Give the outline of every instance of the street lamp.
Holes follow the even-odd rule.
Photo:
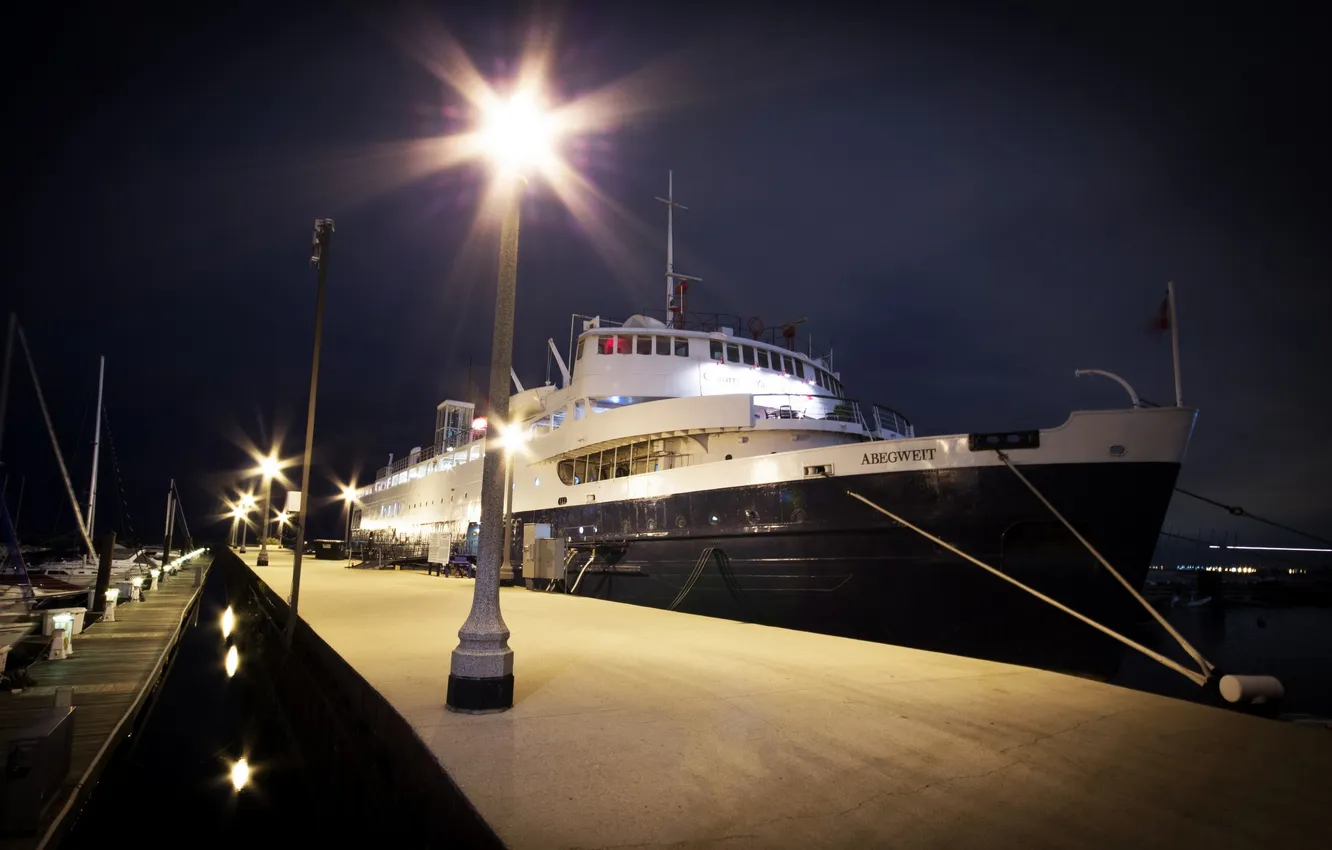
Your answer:
[[[526,442],[527,435],[519,423],[514,423],[503,429],[499,442],[504,450],[505,469],[504,534],[502,560],[500,570],[501,583],[512,583],[514,576],[511,560],[513,525],[512,515],[513,487],[512,481],[514,457]]]
[[[263,518],[262,529],[261,548],[256,561],[256,566],[268,566],[269,562],[267,547],[270,526],[269,517],[269,509],[271,498],[271,486],[273,477],[279,473],[281,467],[275,454],[271,453],[260,460],[258,469],[263,478],[264,486],[264,497],[261,515]]]
[[[488,106],[480,139],[496,170],[496,188],[502,204],[498,274],[489,388],[490,409],[486,414],[490,422],[507,422],[517,270],[520,202],[526,172],[546,166],[552,156],[553,124],[531,95],[522,91],[507,101],[493,100]],[[460,642],[452,654],[446,704],[451,711],[488,712],[507,710],[513,706],[513,653],[508,644],[509,631],[501,616],[499,600],[501,552],[504,548],[505,474],[499,453],[487,448],[483,461],[479,544],[472,607],[459,632]]]
[[[355,487],[351,486],[347,486],[342,488],[341,494],[346,506],[347,519],[346,522],[346,534],[344,539],[349,565],[352,559],[350,543],[351,522],[353,505],[357,500],[357,491]]]
[[[231,532],[230,542],[231,548],[236,548],[237,544],[239,519],[243,516],[243,511],[241,507],[237,506],[230,513],[233,520],[233,524]]]
[[[241,540],[239,550],[242,554],[246,553],[246,539],[248,527],[248,517],[249,511],[255,506],[255,500],[252,494],[246,494],[241,497],[240,509],[242,513],[241,534]]]
[[[301,514],[295,541],[289,605],[285,636],[286,647],[292,647],[298,614],[299,593],[305,534],[313,504],[309,490],[309,483],[314,434],[314,426],[328,264],[331,256],[331,243],[334,227],[333,219],[316,219],[314,229],[310,262],[317,270],[317,285],[311,373],[309,387],[305,441],[300,492]]]

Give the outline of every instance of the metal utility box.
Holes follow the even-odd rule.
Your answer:
[[[524,558],[524,584],[530,589],[540,589],[563,577],[565,554],[565,541],[563,537],[554,538],[550,537],[550,526],[546,524],[525,525],[523,554]]]
[[[316,559],[343,560],[347,559],[345,540],[316,539],[314,543],[315,555]]]
[[[24,727],[3,734],[3,763],[0,767],[0,834],[32,834],[40,828],[44,812],[56,798],[71,769],[75,707],[65,706],[36,711]]]

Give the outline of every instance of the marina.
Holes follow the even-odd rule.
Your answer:
[[[301,642],[319,643],[338,656],[375,698],[350,691],[321,695],[388,730],[398,716],[414,733],[384,756],[412,764],[424,749],[503,845],[510,848],[645,846],[696,847],[1041,847],[1096,846],[1321,847],[1324,775],[1332,757],[1332,739],[1325,730],[1281,723],[1025,667],[565,595],[506,588],[500,595],[515,657],[514,708],[501,714],[467,715],[445,709],[444,690],[452,633],[429,624],[462,623],[471,603],[473,582],[410,571],[347,570],[346,562],[309,560],[303,570]],[[233,587],[252,586],[279,617],[290,582],[290,553],[274,553],[269,568],[231,561]],[[329,675],[323,686],[337,691],[353,687]],[[405,800],[418,800],[420,792],[398,787]]]
[[[174,648],[191,617],[210,558],[198,552],[182,570],[162,580],[157,589],[145,591],[144,600],[114,605],[114,621],[94,621],[90,615],[81,632],[69,638],[69,655],[58,659],[37,658],[25,667],[23,684],[0,693],[0,735],[4,740],[5,776],[3,812],[4,832],[0,836],[0,848],[56,847],[118,748],[133,734],[152,705],[154,692],[170,670]]]

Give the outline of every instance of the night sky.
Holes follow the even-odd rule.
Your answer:
[[[1329,213],[1327,28],[1271,4],[1189,14],[1143,8],[1006,4],[1005,16],[937,3],[928,15],[817,3],[798,13],[725,11],[725,4],[583,4],[540,15],[558,24],[555,100],[610,88],[621,112],[599,132],[571,141],[568,156],[604,197],[578,217],[538,182],[524,206],[514,366],[528,387],[545,381],[547,336],[566,348],[571,312],[618,316],[662,305],[667,169],[687,210],[677,220],[677,271],[700,276],[690,308],[761,317],[769,326],[804,316],[817,340],[830,340],[849,396],[898,408],[926,434],[1057,426],[1071,409],[1125,404],[1115,384],[1072,376],[1076,367],[1116,371],[1159,404],[1173,401],[1169,337],[1148,331],[1169,279],[1177,283],[1185,401],[1202,409],[1180,485],[1323,536],[1332,536],[1332,450],[1328,430]],[[98,528],[120,527],[125,505],[140,539],[159,539],[167,479],[176,478],[197,537],[246,463],[241,445],[283,435],[283,456],[301,452],[316,278],[307,261],[313,219],[336,219],[317,420],[314,495],[332,498],[335,480],[367,481],[388,457],[431,442],[435,404],[464,393],[469,356],[479,383],[487,376],[495,274],[496,228],[473,223],[486,176],[479,164],[421,174],[404,143],[460,130],[470,118],[464,101],[434,74],[448,32],[496,84],[512,76],[532,15],[526,7],[490,3],[460,8],[237,3],[33,7],[9,34],[4,310],[20,314],[77,488],[86,488],[98,354],[107,355],[106,405],[125,502],[105,447]],[[3,449],[11,504],[26,477],[21,530],[26,538],[73,526],[22,361],[18,361]],[[1236,532],[1243,544],[1300,545],[1295,539],[1177,497],[1167,526],[1186,534]],[[341,535],[340,507],[325,508],[314,533]]]

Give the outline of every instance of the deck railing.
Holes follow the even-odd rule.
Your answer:
[[[757,419],[799,419],[843,422],[857,424],[874,439],[914,438],[914,428],[906,418],[890,408],[875,404],[870,405],[870,416],[866,418],[859,401],[831,396],[788,394],[756,394],[751,397]]]

